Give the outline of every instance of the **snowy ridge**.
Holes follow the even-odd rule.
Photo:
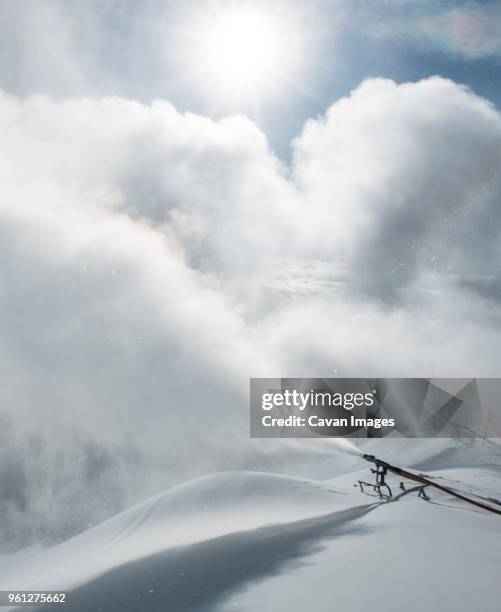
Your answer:
[[[47,549],[20,552],[0,563],[0,589],[71,589],[73,602],[67,609],[81,612],[93,610],[131,612],[232,610],[249,611],[331,610],[334,601],[338,610],[401,610],[404,603],[409,610],[497,610],[501,569],[501,520],[432,490],[429,503],[417,497],[411,482],[400,492],[398,478],[390,479],[399,500],[388,502],[372,495],[363,495],[354,484],[360,478],[369,478],[367,466],[355,456],[343,460],[343,473],[323,482],[264,473],[230,472],[212,475],[176,486],[59,545]],[[427,465],[427,474],[460,491],[501,504],[501,462],[499,446],[486,442],[465,445],[443,440],[379,440],[363,442],[362,448],[407,467]],[[468,588],[462,583],[467,576]]]

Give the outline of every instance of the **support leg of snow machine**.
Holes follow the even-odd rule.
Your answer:
[[[418,497],[420,497],[428,501],[430,500],[430,498],[425,491],[426,486],[424,486],[419,489]]]
[[[384,495],[381,491],[381,487],[385,487],[387,489],[388,493],[387,497],[391,498],[393,497],[392,492],[388,484],[384,483],[385,484],[378,484],[376,487],[380,497],[384,497]]]
[[[363,481],[358,481],[359,486],[362,493],[365,493],[364,486],[371,487],[374,491],[378,493],[380,498],[393,498],[392,492],[390,488],[386,483],[382,484],[375,483],[370,483]],[[388,495],[383,494],[380,487],[384,487],[388,490]]]

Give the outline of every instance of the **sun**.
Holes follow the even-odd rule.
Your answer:
[[[276,3],[247,2],[241,1],[232,3],[228,2],[212,5],[212,9],[191,16],[190,24],[183,30],[181,46],[184,50],[182,65],[186,77],[197,89],[201,89],[206,96],[223,100],[263,99],[284,91],[286,87],[297,75],[302,57],[304,37],[292,11]]]
[[[200,56],[208,77],[214,79],[224,86],[240,88],[250,87],[255,88],[263,85],[273,72],[279,69],[279,63],[281,59],[282,34],[277,26],[266,14],[248,9],[234,10],[225,15],[217,16],[213,23],[209,23],[206,33],[201,42]]]

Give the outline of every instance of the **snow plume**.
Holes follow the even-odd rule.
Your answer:
[[[501,353],[499,286],[501,117],[489,103],[451,81],[435,78],[402,86],[386,80],[369,80],[317,119],[309,121],[295,143],[292,167],[285,167],[270,150],[265,137],[250,120],[238,116],[217,121],[178,112],[164,100],[147,105],[116,98],[53,101],[40,95],[22,100],[0,95],[0,166],[1,368],[0,414],[2,434],[0,476],[3,545],[17,545],[39,539],[54,540],[81,529],[146,496],[192,476],[228,469],[256,469],[315,473],[315,460],[333,450],[332,441],[248,441],[248,376],[495,376]]]
[[[361,450],[352,442],[344,438],[340,438],[335,440],[336,444],[339,448],[343,452],[356,456],[362,456],[363,454]]]

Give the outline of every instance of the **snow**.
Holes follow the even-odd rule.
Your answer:
[[[434,489],[428,489],[430,502],[417,497],[415,483],[407,482],[405,493],[399,489],[400,477],[389,478],[396,500],[389,502],[371,494],[362,494],[356,484],[358,479],[370,480],[369,465],[347,446],[345,455],[314,466],[324,479],[316,480],[253,472],[226,472],[197,479],[172,488],[55,547],[30,549],[0,559],[0,589],[72,590],[72,604],[64,609],[85,612],[93,610],[153,611],[250,611],[293,612],[305,610],[355,612],[361,610],[498,611],[501,597],[501,517],[475,508]],[[449,440],[384,440],[356,441],[361,450],[399,466],[421,472],[462,493],[494,505],[501,501],[501,450],[495,442],[460,443]]]

